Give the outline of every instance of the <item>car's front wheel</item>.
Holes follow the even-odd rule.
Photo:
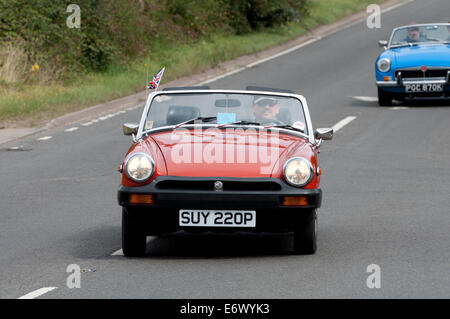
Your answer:
[[[382,89],[378,88],[378,100],[379,106],[392,106],[392,102],[394,97],[390,92],[383,91]]]
[[[122,208],[122,250],[124,255],[128,257],[139,257],[145,255],[146,249],[146,234],[142,229],[141,224],[138,218],[129,212],[126,208]]]
[[[313,210],[302,223],[299,224],[294,231],[294,254],[315,254],[317,247],[317,214],[316,210]]]

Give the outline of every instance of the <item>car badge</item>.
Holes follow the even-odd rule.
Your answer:
[[[421,66],[421,71],[425,73],[427,70],[427,66]]]
[[[214,184],[214,189],[217,191],[222,191],[223,189],[223,183],[220,181],[216,181]]]

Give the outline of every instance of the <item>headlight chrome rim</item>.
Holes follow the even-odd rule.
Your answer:
[[[383,59],[380,59],[377,63],[378,70],[383,73],[389,72],[391,68],[391,63],[390,59],[386,58],[381,58]],[[384,62],[386,62],[388,66],[387,69],[381,69],[381,64]]]
[[[286,162],[283,167],[283,174],[286,181],[289,185],[296,187],[302,187],[306,185],[312,180],[313,176],[313,167],[310,161],[303,157],[293,157],[286,161]],[[297,184],[293,183],[288,179],[286,175],[286,171],[288,164],[295,160],[300,160],[305,162],[308,166],[310,170],[309,178],[303,183],[301,184]]]
[[[133,153],[127,157],[126,162],[125,160],[124,170],[127,177],[133,181],[139,183],[145,182],[147,181],[153,176],[155,168],[155,163],[151,156],[145,153],[141,152],[136,152],[138,153]],[[129,174],[128,169],[128,165],[131,159],[132,159],[137,156],[141,156],[145,157],[150,161],[151,165],[151,170],[149,176],[144,179],[138,180],[140,179],[136,179]]]

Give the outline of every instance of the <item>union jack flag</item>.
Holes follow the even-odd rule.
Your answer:
[[[154,75],[153,79],[149,84],[147,87],[147,89],[157,89],[159,85],[161,79],[165,69],[165,67],[163,67]]]

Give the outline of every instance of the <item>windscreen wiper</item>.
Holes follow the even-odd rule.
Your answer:
[[[175,129],[184,125],[191,124],[195,124],[198,122],[202,123],[205,122],[210,122],[218,119],[216,118],[218,117],[198,117],[180,123],[176,125],[175,125],[174,129]]]
[[[264,126],[264,129],[273,128],[281,128],[293,130],[298,131],[304,133],[305,133],[305,131],[297,127],[291,126],[293,125],[284,124],[280,124],[278,125],[272,125]]]
[[[256,122],[241,120],[241,121],[225,123],[219,125],[218,128],[219,128],[230,125],[255,125],[259,126],[261,124],[257,122]]]
[[[397,44],[391,45],[390,49],[391,48],[395,48],[407,46],[414,47],[412,46],[416,46],[419,44],[416,42],[409,42],[403,41],[405,42],[398,42]]]

